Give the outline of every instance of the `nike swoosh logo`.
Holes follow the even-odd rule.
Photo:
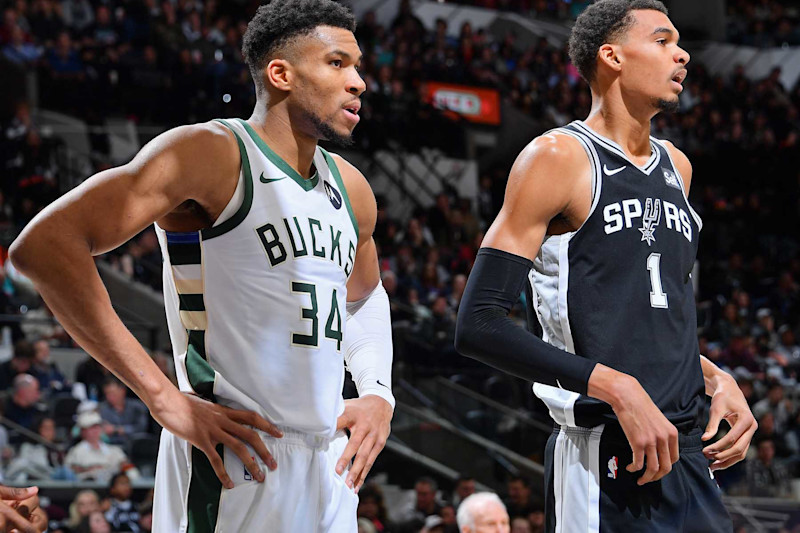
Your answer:
[[[276,178],[265,178],[263,172],[262,172],[259,178],[261,182],[266,184],[282,180],[286,178],[286,176],[284,176]]]
[[[608,166],[604,164],[603,169],[606,175],[611,176],[616,174],[628,167],[626,166],[611,170],[606,167]]]
[[[376,380],[378,385],[382,386],[388,389],[390,388],[379,381],[381,380]]]

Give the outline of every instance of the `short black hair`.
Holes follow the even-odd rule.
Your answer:
[[[332,0],[274,0],[260,7],[248,24],[243,40],[242,53],[258,89],[262,88],[261,71],[277,51],[297,37],[310,34],[319,26],[330,26],[342,28],[354,32],[356,27],[356,22],[352,13],[347,7]]]
[[[572,62],[584,79],[591,84],[594,80],[596,74],[597,58],[598,51],[602,45],[613,41],[622,35],[635,23],[631,10],[656,10],[668,15],[668,10],[660,0],[600,0],[594,4],[589,6],[577,19],[572,29],[569,41],[569,55]]]

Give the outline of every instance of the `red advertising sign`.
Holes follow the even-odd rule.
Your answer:
[[[425,98],[436,108],[454,112],[473,122],[494,125],[500,125],[500,98],[497,90],[460,85],[431,82],[426,82]]]

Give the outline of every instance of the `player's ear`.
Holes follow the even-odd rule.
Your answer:
[[[603,44],[598,51],[598,58],[599,62],[604,64],[615,72],[619,72],[621,69],[622,59],[619,53],[618,47],[612,44]]]
[[[291,65],[286,59],[272,59],[265,68],[265,73],[266,81],[275,88],[282,91],[290,91],[293,80],[293,74]]]

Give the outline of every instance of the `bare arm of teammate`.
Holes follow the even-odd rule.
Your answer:
[[[482,244],[483,249],[489,248],[517,256],[519,260],[533,261],[538,253],[551,221],[557,217],[574,218],[570,223],[577,228],[586,216],[590,169],[589,162],[581,146],[574,139],[561,135],[546,135],[535,140],[519,155],[511,171],[503,207],[488,232]],[[617,416],[633,451],[633,461],[626,469],[632,472],[640,470],[646,462],[647,469],[638,482],[642,484],[659,479],[671,471],[672,464],[678,460],[677,429],[667,420],[635,378],[597,363],[590,371],[588,379],[579,385],[588,395],[609,403]],[[574,384],[587,364],[586,360],[548,345],[521,328],[513,332],[518,344],[510,350],[504,338],[481,339],[482,332],[470,327],[459,327],[455,338],[459,351],[526,379],[556,383],[555,367],[561,368],[563,384],[568,376]],[[480,288],[468,282],[464,301],[480,293]],[[491,357],[481,357],[479,351],[492,351]],[[524,353],[517,353],[523,344],[531,348]],[[459,312],[459,325],[467,319]],[[506,340],[512,332],[506,331]]]
[[[209,123],[182,127],[168,131],[147,144],[130,163],[97,174],[46,208],[25,229],[9,250],[16,267],[31,279],[65,330],[90,354],[127,384],[145,402],[156,421],[176,435],[190,442],[207,455],[217,475],[227,488],[233,485],[215,448],[218,443],[230,447],[259,481],[264,476],[242,441],[251,445],[268,466],[276,464],[256,432],[245,426],[252,426],[279,437],[279,432],[274,426],[253,412],[233,410],[181,392],[173,386],[123,324],[113,309],[92,257],[116,248],[155,221],[170,220],[169,214],[189,199],[202,204],[220,190],[220,176],[238,176],[240,161],[235,140],[222,125]],[[199,228],[176,228],[185,231]],[[230,194],[236,183],[231,181]]]
[[[715,470],[728,468],[745,458],[752,438],[758,427],[757,423],[744,396],[733,378],[701,354],[701,366],[704,378],[706,394],[712,398],[708,423],[701,440],[707,441],[715,436],[723,419],[729,423],[731,430],[719,441],[708,446],[703,451],[707,458],[715,460],[710,469]],[[678,171],[683,179],[686,192],[690,190],[693,173],[691,163],[685,155],[670,142],[665,142]]]
[[[355,454],[346,482],[358,491],[389,436],[394,404],[390,389],[391,381],[392,345],[388,298],[381,284],[377,252],[373,236],[377,215],[376,201],[368,183],[360,171],[340,157],[334,156],[348,193],[359,226],[359,237],[354,268],[347,285],[348,317],[345,344],[345,351],[353,354],[354,342],[364,341],[368,351],[361,356],[368,357],[369,361],[361,361],[357,368],[352,358],[348,364],[354,380],[359,386],[359,398],[345,401],[345,409],[337,422],[338,430],[347,427],[350,431],[350,439],[336,466],[337,473],[341,474]],[[350,309],[368,299],[372,300],[370,316],[358,317],[358,324],[352,319]],[[380,346],[382,353],[372,348]],[[358,370],[365,375],[357,376]],[[381,383],[381,375],[386,382]]]

